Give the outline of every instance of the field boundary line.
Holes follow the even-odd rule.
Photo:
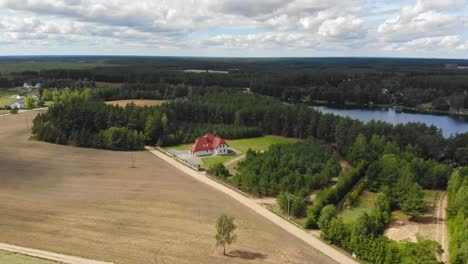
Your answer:
[[[358,261],[334,248],[318,238],[315,237],[307,232],[303,229],[298,227],[267,209],[252,199],[241,194],[228,187],[209,178],[204,173],[195,171],[179,163],[170,157],[158,151],[147,148],[154,155],[188,175],[218,190],[233,198],[254,211],[272,222],[289,233],[302,240],[317,250],[339,263],[346,264],[358,264]]]
[[[0,250],[19,254],[42,259],[49,260],[61,263],[72,264],[115,264],[112,262],[107,262],[90,259],[74,256],[60,254],[47,251],[40,250],[29,248],[22,247],[4,243],[0,243]]]

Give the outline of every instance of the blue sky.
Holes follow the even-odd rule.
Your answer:
[[[278,57],[295,56],[305,57],[324,56],[430,57],[468,58],[468,4],[463,0],[397,0],[393,1],[347,0],[143,0],[134,1],[122,0],[0,0],[0,55],[123,55],[240,56]]]

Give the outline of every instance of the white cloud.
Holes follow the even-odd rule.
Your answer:
[[[341,16],[334,19],[330,19],[323,22],[320,26],[318,30],[318,34],[325,37],[332,38],[343,38],[345,39],[363,37],[365,34],[364,22],[362,19],[349,16],[350,17],[341,17]]]
[[[467,46],[466,40],[468,25],[466,2],[462,0],[415,0],[413,4],[400,6],[399,2],[356,0],[149,0],[129,1],[125,0],[0,0],[0,54],[4,45],[16,44],[28,45],[35,50],[38,45],[84,46],[93,45],[108,46],[131,50],[136,47],[151,51],[157,51],[162,48],[178,49],[182,52],[188,49],[203,51],[220,47],[240,51],[245,48],[260,52],[264,49],[276,48],[280,57],[283,49],[295,49],[308,56],[312,50],[321,49],[328,50],[337,55],[359,54],[368,55],[369,48],[378,56],[382,50],[395,52],[424,49],[431,50],[446,48],[451,50],[441,54],[453,52],[466,56]]]

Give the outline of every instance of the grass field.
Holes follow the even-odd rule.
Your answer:
[[[3,264],[58,264],[57,262],[40,259],[18,254],[8,252],[0,251],[0,263]]]
[[[234,156],[220,156],[206,157],[202,158],[203,164],[203,168],[208,169],[212,167],[214,165],[220,163],[224,163],[234,158],[235,157],[240,156],[238,155]]]
[[[0,107],[2,107],[6,105],[9,105],[15,102],[17,100],[15,99],[10,97],[12,96],[16,94],[18,94],[17,93],[16,89],[0,89]]]
[[[128,100],[124,100],[108,101],[104,103],[111,105],[116,105],[124,107],[128,104],[132,102],[135,103],[136,106],[147,106],[160,105],[168,101],[163,100],[154,100],[136,99],[132,99]]]
[[[232,148],[236,150],[241,152],[241,154],[230,156],[220,156],[206,157],[202,158],[204,168],[207,169],[213,165],[219,163],[225,163],[247,152],[249,148],[253,150],[259,151],[263,151],[268,149],[270,145],[277,144],[282,144],[294,142],[298,141],[298,139],[287,138],[269,135],[255,138],[241,139],[230,140],[226,140],[227,144]],[[188,150],[192,144],[182,144],[172,147],[168,147],[168,149],[184,150]],[[230,167],[236,166],[233,163]]]
[[[36,112],[30,112],[0,117],[0,230],[0,241],[20,246],[124,264],[161,263],[331,263],[335,262],[233,199],[177,170],[148,152],[133,152],[136,168],[131,168],[131,152],[116,152],[57,145],[29,140],[30,134],[26,122],[32,120]],[[226,249],[232,257],[223,257],[221,251],[215,247],[215,220],[223,213],[235,216],[238,227],[238,242]]]
[[[342,218],[343,216],[343,221],[348,223],[353,221],[357,219],[358,216],[362,213],[366,211],[369,212],[373,208],[376,197],[376,193],[368,192],[369,191],[364,191],[361,195],[358,200],[357,205],[354,206],[350,208],[346,208],[342,210],[339,214]]]

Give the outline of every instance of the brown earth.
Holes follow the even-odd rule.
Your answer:
[[[132,153],[128,152],[115,152],[63,146],[28,140],[30,123],[36,112],[29,112],[16,115],[0,116],[0,242],[60,253],[119,263],[331,263],[335,262],[233,199],[177,170],[148,152],[134,152],[135,168],[131,168]],[[216,218],[223,213],[235,216],[238,226],[238,243],[228,247],[229,257],[223,257],[220,250],[215,247],[214,235]]]
[[[163,100],[155,100],[137,99],[133,99],[129,100],[121,100],[111,101],[107,101],[104,103],[111,105],[116,105],[124,107],[128,104],[132,102],[137,106],[147,106],[160,105],[168,101]]]

